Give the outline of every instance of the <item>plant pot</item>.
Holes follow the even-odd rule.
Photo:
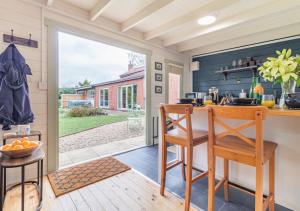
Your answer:
[[[289,94],[295,93],[296,83],[296,81],[294,80],[289,80],[291,81],[281,83],[282,92],[279,104],[280,109],[281,108],[286,108],[285,101],[286,95]]]

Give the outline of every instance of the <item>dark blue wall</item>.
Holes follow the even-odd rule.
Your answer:
[[[300,54],[300,39],[292,40],[263,45],[255,47],[251,47],[244,49],[214,54],[212,55],[198,57],[194,57],[193,61],[200,61],[200,71],[193,71],[193,92],[208,92],[208,88],[215,86],[219,89],[220,94],[223,95],[226,90],[232,93],[236,96],[240,93],[241,89],[243,89],[248,92],[251,85],[252,73],[251,71],[237,72],[228,74],[227,80],[224,80],[224,74],[216,74],[215,71],[220,70],[221,67],[227,66],[231,66],[233,60],[237,60],[241,58],[250,57],[254,57],[259,60],[265,61],[266,57],[272,56],[276,56],[275,50],[281,50],[285,48],[291,48],[293,52],[293,55]],[[265,93],[273,94],[275,89],[279,97],[281,93],[280,85],[275,85],[275,86],[270,83],[262,82],[265,89]],[[237,83],[237,79],[240,79],[240,84]],[[298,87],[296,91],[300,91]]]

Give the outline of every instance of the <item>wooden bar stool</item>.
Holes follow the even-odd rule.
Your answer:
[[[215,192],[218,191],[224,184],[224,196],[226,201],[228,201],[228,172],[229,160],[231,160],[255,167],[256,169],[255,211],[262,211],[268,208],[270,211],[274,211],[275,203],[274,195],[275,181],[275,152],[277,144],[272,142],[263,140],[263,120],[265,120],[267,109],[261,106],[234,106],[212,106],[208,108],[209,118],[208,117],[209,129],[208,156],[209,174],[208,207],[208,211],[214,211],[214,200]],[[216,156],[224,158],[224,178],[220,180],[216,186],[215,183],[215,160]],[[263,192],[263,165],[269,160],[269,196],[264,199]],[[251,139],[242,134],[240,131],[253,126],[255,127],[256,135],[255,139]],[[224,119],[237,120],[243,120],[247,122],[235,127],[233,127],[224,122]],[[218,125],[226,130],[217,134],[215,134],[215,125]]]
[[[166,171],[180,164],[182,165],[182,172],[183,176],[186,181],[185,200],[185,210],[188,211],[190,206],[191,188],[192,183],[206,176],[207,176],[207,172],[202,172],[198,175],[192,178],[192,171],[193,167],[192,163],[193,157],[193,147],[200,144],[207,142],[208,138],[208,131],[192,130],[191,117],[192,112],[193,114],[193,109],[192,105],[180,104],[182,105],[162,105],[160,108],[161,115],[162,135],[162,163],[161,168],[161,185],[160,194],[164,195],[166,176]],[[181,160],[175,160],[167,163],[167,143],[170,143],[180,145],[181,149]],[[185,170],[185,148],[187,148],[186,173]],[[176,114],[180,118],[174,119],[170,115]],[[171,124],[167,125],[167,119],[171,120]],[[185,125],[180,123],[185,120]],[[173,127],[175,129],[168,130]]]

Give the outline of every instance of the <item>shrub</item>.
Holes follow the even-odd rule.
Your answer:
[[[68,116],[73,117],[81,117],[90,116],[103,115],[107,115],[107,113],[100,108],[96,108],[82,107],[75,107],[69,110],[71,111],[68,112]]]

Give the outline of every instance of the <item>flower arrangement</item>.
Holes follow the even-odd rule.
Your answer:
[[[277,58],[273,57],[268,57],[266,62],[264,62],[262,66],[258,68],[260,74],[266,81],[278,83],[286,83],[290,81],[295,81],[299,86],[300,84],[300,57],[299,55],[295,56],[292,56],[292,50],[290,49],[286,50],[286,49],[281,50],[283,51],[275,51],[278,56]]]
[[[277,57],[268,57],[266,62],[264,62],[262,66],[258,68],[259,74],[263,77],[265,81],[276,83],[280,83],[282,88],[282,93],[279,105],[281,108],[285,108],[285,95],[290,93],[294,93],[296,85],[300,86],[300,55],[292,56],[292,49],[284,49],[281,51],[276,50]]]

